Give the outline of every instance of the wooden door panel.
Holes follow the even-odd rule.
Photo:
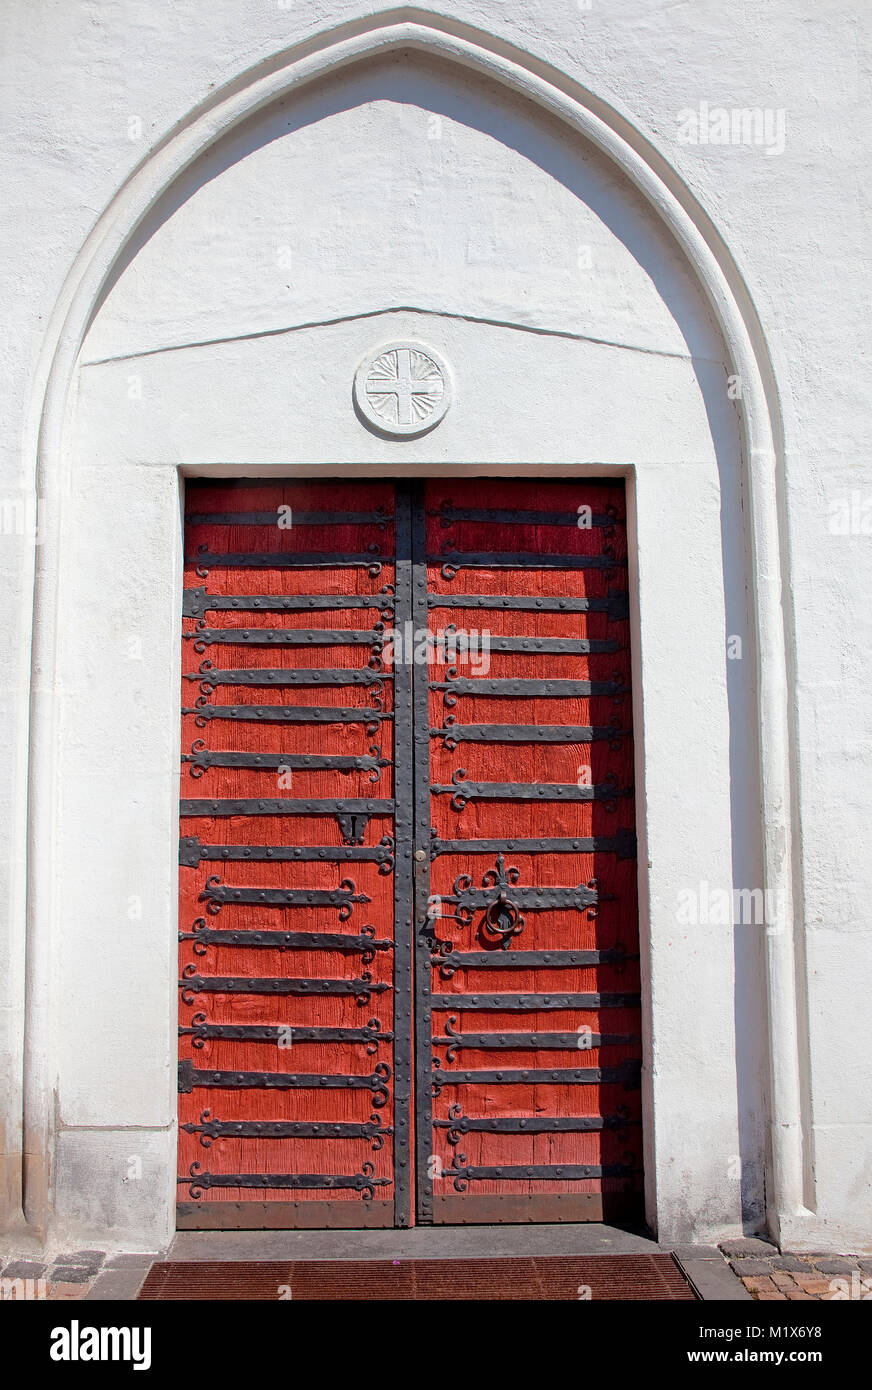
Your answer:
[[[477,480],[449,484],[197,482],[187,492],[180,856],[180,1226],[362,1226],[438,1222],[583,1220],[636,1214],[641,1190],[640,1019],[624,493],[622,484]],[[451,627],[488,635],[487,650],[451,654]],[[430,632],[430,660],[402,641]],[[590,508],[590,527],[578,527],[579,508]]]
[[[584,1220],[636,1210],[641,1189],[640,1034],[624,495],[622,484],[430,481],[421,505],[419,563],[427,562],[427,605],[419,597],[416,615],[427,615],[438,658],[440,629],[488,630],[491,652],[459,653],[453,671],[437,663],[430,669],[426,705],[430,731],[430,804],[419,804],[419,839],[428,811],[435,840],[429,877],[430,922],[418,911],[418,1008],[432,1013],[432,1031],[418,1027],[420,1092],[429,1080],[434,1097],[419,1108],[419,1214],[432,1221]],[[509,903],[522,901],[523,929],[506,943],[484,923],[486,903],[503,888]],[[457,898],[478,890],[478,901],[457,921]],[[590,507],[590,529],[578,526],[579,508]],[[425,709],[418,670],[417,717]],[[572,888],[578,900],[560,902]]]
[[[394,494],[390,484],[349,484],[338,494],[329,484],[192,483],[187,491],[180,870],[180,1225],[400,1225],[409,1223],[408,1180],[395,1181],[397,1151],[405,1155],[408,1118],[408,1023],[395,1029],[395,997],[409,997],[407,923],[397,952],[393,918],[407,878],[395,873],[393,677],[380,664],[376,624],[393,621],[396,596]],[[399,1074],[394,1065],[394,1041],[403,1042]],[[401,744],[408,744],[407,720],[401,722]]]

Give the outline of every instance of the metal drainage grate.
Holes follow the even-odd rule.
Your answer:
[[[140,1300],[276,1301],[281,1299],[331,1301],[437,1300],[478,1301],[532,1300],[577,1301],[590,1289],[590,1300],[695,1300],[693,1292],[671,1254],[638,1254],[625,1256],[600,1256],[475,1259],[241,1262],[169,1262],[153,1264],[139,1295]]]

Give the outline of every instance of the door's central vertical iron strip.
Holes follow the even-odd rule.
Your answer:
[[[412,943],[414,924],[412,869],[412,807],[409,793],[413,783],[412,709],[412,668],[408,661],[394,661],[394,756],[393,761],[394,833],[396,848],[394,879],[394,1147],[395,1227],[410,1226],[414,1186],[412,1181],[410,1134],[412,1097],[412,1036],[413,968]],[[408,489],[398,487],[395,499],[395,594],[394,627],[402,633],[412,614],[412,571],[410,501]]]
[[[432,1131],[431,1042],[431,967],[428,924],[430,889],[430,761],[429,672],[426,660],[422,663],[415,660],[419,645],[418,634],[428,630],[426,518],[424,484],[413,484],[410,490],[412,554],[412,622],[413,640],[404,642],[404,654],[412,673],[414,704],[414,914],[416,1027],[415,1031],[417,1220],[419,1224],[433,1224],[433,1188],[430,1158],[433,1148]]]

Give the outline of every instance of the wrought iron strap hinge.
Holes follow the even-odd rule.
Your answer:
[[[489,633],[487,637],[487,649],[491,652],[569,655],[582,655],[613,654],[623,649],[621,644],[611,640],[602,639],[513,636],[502,636]],[[451,640],[451,628],[446,630],[445,642],[450,648]]]
[[[570,512],[522,509],[476,508],[456,508],[450,500],[444,500],[438,509],[427,514],[439,517],[442,528],[446,529],[458,522],[473,522],[489,524],[528,526],[554,526],[585,530],[606,528],[610,529],[624,524],[624,520],[612,506],[601,513],[594,513],[587,508],[588,515],[583,515],[580,511]]]
[[[301,862],[370,862],[378,864],[380,874],[390,874],[394,863],[394,841],[392,836],[383,836],[379,845],[368,848],[345,846],[295,846],[202,844],[197,836],[180,837],[179,848],[179,862],[181,866],[197,868],[202,861]]]
[[[373,1164],[363,1163],[360,1173],[351,1175],[238,1173],[234,1174],[215,1174],[200,1171],[200,1163],[192,1163],[189,1177],[177,1178],[178,1184],[189,1184],[191,1198],[197,1200],[205,1189],[230,1188],[276,1190],[308,1190],[345,1188],[359,1191],[364,1199],[373,1198],[375,1186],[389,1186],[393,1180],[387,1177],[375,1178]]]
[[[623,966],[627,958],[621,949],[599,951],[595,950],[561,951],[557,950],[539,951],[495,951],[434,953],[431,958],[433,966],[439,966],[441,977],[450,979],[458,970],[475,969],[559,969],[592,967],[604,964],[613,964],[619,969]],[[520,905],[530,906],[525,902]]]
[[[371,1018],[365,1026],[356,1028],[288,1025],[220,1024],[207,1022],[207,1015],[201,1012],[193,1015],[190,1026],[179,1027],[179,1036],[190,1036],[192,1048],[202,1049],[206,1040],[217,1039],[241,1042],[268,1042],[283,1046],[289,1046],[307,1042],[322,1042],[363,1043],[368,1054],[377,1053],[379,1043],[393,1041],[393,1031],[383,1031],[379,1018]]]
[[[541,680],[535,679],[503,678],[495,679],[454,677],[444,682],[430,682],[430,690],[442,690],[445,705],[452,708],[458,698],[488,696],[531,698],[588,698],[600,696],[623,697],[630,689],[618,679],[607,681],[581,681],[566,679]]]
[[[608,741],[613,750],[619,750],[622,738],[629,735],[630,730],[622,729],[615,723],[605,726],[519,725],[487,724],[457,724],[456,716],[450,715],[445,718],[442,728],[430,728],[430,738],[441,738],[445,749],[451,752],[460,742],[525,744],[552,743],[562,745]]]
[[[439,838],[433,829],[429,846],[430,858],[435,859],[445,854],[456,855],[502,852],[538,854],[545,853],[614,853],[620,858],[634,858],[636,854],[636,835],[630,831],[621,831],[613,836],[582,837],[572,838],[568,837],[506,840],[494,839],[468,840],[446,840]]]
[[[181,755],[181,762],[191,764],[191,775],[196,778],[212,767],[240,768],[256,770],[291,771],[305,770],[322,771],[365,771],[370,773],[370,781],[375,782],[380,779],[382,769],[391,765],[391,759],[381,757],[381,749],[373,745],[368,755],[274,754],[208,750],[203,741],[198,739],[192,745],[191,753]]]
[[[606,1068],[509,1069],[493,1070],[443,1071],[438,1059],[434,1059],[434,1069],[431,1076],[434,1097],[438,1097],[445,1086],[485,1084],[492,1085],[595,1085],[620,1084],[626,1089],[638,1089],[641,1063],[631,1061],[616,1067]]]
[[[434,1035],[431,1040],[432,1045],[446,1045],[445,1061],[452,1062],[459,1051],[466,1050],[592,1051],[609,1046],[639,1046],[640,1037],[628,1034],[600,1034],[584,1026],[576,1032],[529,1032],[485,1033],[460,1033],[454,1027],[457,1018],[449,1017],[445,1024],[445,1036]]]
[[[207,1149],[215,1138],[239,1138],[276,1139],[297,1138],[334,1139],[369,1138],[373,1150],[383,1149],[384,1137],[394,1134],[394,1126],[382,1126],[379,1115],[373,1114],[368,1122],[255,1121],[225,1121],[211,1118],[211,1110],[202,1111],[199,1123],[187,1123],[180,1126],[186,1132],[200,1135],[200,1144]]]
[[[286,798],[198,799],[184,799],[180,801],[180,816],[208,817],[268,815],[289,816],[345,815],[388,816],[394,814],[394,799],[376,800],[353,798],[315,800]]]
[[[585,992],[580,993],[504,994],[481,993],[471,994],[434,994],[431,998],[431,1007],[454,1012],[467,1011],[531,1012],[576,1009],[594,1011],[607,1008],[639,1008],[641,999],[640,993],[617,993]]]
[[[571,613],[606,612],[609,621],[620,621],[629,617],[629,596],[626,590],[610,589],[608,597],[541,597],[495,594],[490,595],[450,593],[445,594],[431,593],[427,595],[428,608],[453,609],[476,609],[533,612],[564,612]]]
[[[178,933],[180,941],[189,940],[194,943],[193,950],[196,955],[204,955],[208,947],[259,948],[283,950],[307,950],[348,951],[360,953],[364,964],[372,963],[377,952],[393,949],[393,942],[386,939],[375,939],[375,927],[363,927],[358,935],[327,932],[287,932],[268,930],[240,930],[208,929],[203,918],[194,923],[194,931]]]
[[[184,589],[182,617],[201,619],[209,611],[272,612],[336,611],[356,609],[369,609],[384,610],[384,616],[389,616],[395,601],[392,593],[387,591],[371,595],[208,595],[205,586]]]
[[[322,724],[363,724],[367,734],[376,734],[380,722],[393,720],[393,714],[374,707],[337,707],[242,705],[211,705],[204,701],[193,707],[182,707],[182,715],[195,715],[195,725],[203,728],[211,719],[220,720],[259,723]]]
[[[282,1090],[293,1089],[319,1090],[347,1089],[368,1090],[374,1093],[372,1104],[379,1108],[385,1105],[388,1098],[387,1083],[391,1076],[391,1069],[385,1062],[378,1063],[369,1075],[213,1070],[195,1069],[191,1061],[183,1060],[178,1063],[178,1089],[180,1093],[189,1094],[196,1088],[227,1089],[233,1090],[246,1089]]]
[[[380,506],[372,511],[340,511],[304,510],[289,506],[282,512],[279,506],[270,511],[232,511],[187,513],[185,520],[187,525],[271,526],[281,530],[288,530],[300,526],[374,525],[382,530],[395,519]]]
[[[197,576],[205,578],[210,569],[219,567],[236,568],[280,569],[305,568],[310,569],[366,568],[370,577],[377,577],[381,572],[383,562],[392,564],[394,556],[381,556],[379,547],[374,545],[369,548],[369,553],[289,552],[291,551],[217,553],[209,551],[207,546],[198,547],[197,554],[185,556],[185,564],[196,566]]]
[[[607,553],[595,555],[565,554],[550,554],[542,552],[458,552],[446,546],[441,555],[427,555],[427,564],[441,567],[440,571],[443,578],[450,582],[461,570],[467,568],[508,569],[613,570],[620,565],[614,556]]]
[[[179,984],[182,1002],[192,1004],[196,995],[202,993],[216,993],[266,995],[352,995],[361,1003],[368,1002],[369,996],[390,990],[393,986],[386,982],[373,982],[370,973],[364,972],[359,978],[345,979],[231,976],[233,977],[199,976],[193,963],[184,967]]]
[[[383,637],[384,625],[374,629],[329,629],[323,630],[247,628],[199,628],[192,632],[182,634],[183,638],[193,642],[195,651],[201,652],[211,645],[286,646],[290,647],[303,646],[368,646],[379,649]]]
[[[207,911],[216,915],[224,904],[253,904],[271,907],[302,907],[333,906],[338,907],[340,920],[346,920],[352,915],[354,903],[367,903],[372,900],[366,895],[355,893],[355,885],[352,880],[344,880],[340,888],[335,890],[252,888],[242,888],[222,884],[218,876],[209,876],[198,899],[207,903]]]
[[[257,687],[327,687],[360,685],[378,690],[382,690],[384,681],[393,679],[393,672],[377,672],[370,667],[354,668],[289,668],[217,669],[210,660],[201,663],[198,672],[184,674],[183,679],[200,682],[200,687],[205,695],[218,686],[227,685]]]
[[[629,1177],[638,1171],[632,1160],[634,1155],[626,1155],[630,1161],[622,1164],[596,1165],[542,1165],[466,1166],[466,1155],[458,1155],[453,1168],[443,1168],[440,1174],[441,1178],[453,1178],[456,1191],[465,1192],[469,1181],[578,1181],[590,1179]]]
[[[433,795],[450,795],[452,808],[459,811],[471,800],[499,800],[557,802],[579,802],[602,801],[613,805],[617,798],[631,796],[633,788],[619,788],[614,774],[609,774],[598,784],[560,783],[521,783],[465,782],[466,769],[455,769],[451,785],[431,784],[430,790]]]
[[[622,1130],[632,1124],[639,1124],[640,1120],[631,1118],[628,1108],[624,1107],[612,1114],[565,1117],[532,1116],[528,1117],[492,1117],[476,1118],[463,1116],[460,1105],[452,1105],[449,1109],[448,1118],[438,1118],[433,1121],[434,1128],[447,1130],[447,1141],[454,1146],[462,1135],[472,1132],[510,1134],[585,1133],[607,1130]]]

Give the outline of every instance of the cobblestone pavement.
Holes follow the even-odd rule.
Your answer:
[[[872,1298],[872,1255],[835,1255],[831,1253],[782,1253],[772,1244],[760,1238],[743,1238],[721,1243],[719,1247],[734,1271],[754,1299],[761,1301],[853,1301]]]
[[[94,1300],[123,1301],[135,1299],[150,1267],[157,1255],[149,1253],[107,1254],[94,1250],[80,1250],[59,1255],[49,1263],[27,1256],[0,1258],[0,1299]]]
[[[759,1238],[743,1238],[721,1243],[718,1249],[751,1297],[760,1301],[872,1300],[872,1255],[796,1254],[779,1252],[776,1246]],[[152,1263],[162,1257],[156,1253],[107,1254],[94,1250],[79,1250],[58,1255],[52,1261],[39,1261],[30,1256],[0,1256],[0,1299],[45,1299],[62,1301],[135,1301]],[[702,1266],[695,1260],[695,1274],[687,1267],[700,1297],[713,1300],[732,1296],[721,1280],[704,1288],[699,1285],[699,1268],[712,1270],[711,1260],[726,1273],[715,1247],[695,1247],[688,1255],[708,1254]]]

